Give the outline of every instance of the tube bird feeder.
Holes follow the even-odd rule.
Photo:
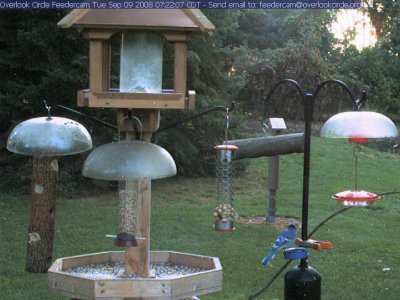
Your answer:
[[[234,155],[238,147],[234,145],[229,145],[225,144],[223,145],[219,145],[214,148],[217,150],[216,173],[217,183],[217,205],[214,212],[215,222],[214,228],[218,231],[234,231],[234,226],[235,212],[233,202],[233,183]]]
[[[150,180],[169,177],[176,175],[176,166],[174,161],[170,154],[164,149],[156,145],[139,141],[131,140],[126,140],[116,143],[111,143],[101,146],[93,151],[85,161],[83,169],[83,175],[95,179],[119,181],[119,232],[114,245],[124,247],[137,247],[136,232],[136,220],[141,217],[136,215],[137,194],[139,190],[137,179],[146,179],[150,187]],[[127,273],[135,273],[145,276],[149,276],[149,265],[142,265],[142,268],[135,264],[130,268],[129,259],[127,255],[125,265]]]
[[[77,154],[91,149],[92,145],[92,141],[89,133],[82,125],[70,119],[59,117],[51,117],[49,112],[49,117],[40,117],[27,120],[19,124],[13,129],[8,138],[7,145],[7,149],[12,152],[19,154],[33,156],[33,172],[31,190],[31,197],[32,201],[28,231],[27,255],[25,268],[28,272],[39,273],[45,273],[51,264],[54,237],[56,196],[56,188],[58,172],[58,166],[57,157],[61,156]]]

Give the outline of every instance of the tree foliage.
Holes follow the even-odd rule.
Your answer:
[[[368,97],[369,105],[373,108],[387,114],[395,121],[400,121],[400,87],[399,83],[400,77],[400,5],[399,1],[380,1],[364,0],[365,9],[376,29],[378,42],[375,46],[364,49],[360,51],[353,47],[347,47],[337,57],[342,60],[337,64],[339,73],[344,74],[346,79],[351,82],[360,86],[368,92]]]
[[[195,111],[162,111],[161,127],[216,106],[229,107],[231,99],[237,101],[236,109],[231,116],[230,138],[240,137],[240,109],[256,113],[302,120],[302,105],[295,91],[289,87],[280,88],[270,102],[265,103],[263,99],[274,83],[285,78],[297,79],[305,91],[313,91],[315,85],[327,79],[338,78],[349,84],[357,95],[363,88],[369,92],[370,104],[396,119],[400,109],[399,81],[400,77],[399,47],[400,41],[399,2],[394,0],[384,1],[365,0],[367,11],[378,31],[379,43],[374,47],[360,51],[349,45],[339,49],[328,26],[334,19],[332,11],[316,10],[203,10],[216,27],[213,37],[195,35],[191,41],[188,54],[188,88],[197,92]],[[10,165],[12,159],[5,149],[5,142],[11,128],[18,122],[45,113],[42,100],[47,99],[50,104],[59,104],[75,107],[76,91],[87,87],[88,76],[87,72],[88,54],[87,43],[76,30],[61,29],[55,25],[68,12],[49,10],[30,11],[0,11],[0,126],[2,142],[0,163],[4,172],[20,174],[27,170],[26,164]],[[180,174],[193,175],[213,174],[214,170],[213,161],[214,151],[212,147],[224,141],[225,112],[216,112],[156,134],[155,141],[169,150],[177,162]],[[316,118],[323,118],[325,114],[338,109],[337,101],[341,94],[340,89],[329,87],[321,94],[316,111]],[[165,56],[166,65],[163,81],[171,87],[173,53],[166,51]],[[108,132],[105,138],[103,130],[92,130],[93,139],[111,140]],[[100,114],[100,118],[108,118],[103,111],[90,109],[90,113]],[[65,163],[65,167],[83,163],[81,157],[77,161]],[[79,167],[71,167],[67,173],[76,172]]]
[[[273,84],[285,78],[290,78],[299,82],[305,92],[312,90],[315,84],[335,76],[335,70],[331,67],[333,37],[327,26],[333,18],[329,12],[321,10],[303,10],[265,11],[261,10],[256,12],[248,11],[242,14],[239,25],[240,29],[239,41],[243,43],[237,46],[237,69],[246,74],[247,80],[246,85],[240,96],[242,100],[253,106],[266,106],[264,111],[267,116],[278,115],[286,118],[297,119],[302,119],[301,103],[298,96],[293,89],[286,86],[278,90],[275,97],[265,104],[263,100],[266,92],[270,90]],[[258,30],[251,30],[255,22],[260,25]],[[330,97],[324,97],[323,103],[331,101]],[[320,116],[321,112],[317,109],[316,116]],[[252,108],[257,112],[261,110]]]
[[[63,15],[63,11],[47,11],[0,11],[0,67],[1,71],[0,90],[0,128],[2,132],[10,128],[13,122],[17,122],[44,112],[43,99],[51,103],[59,103],[70,105],[75,102],[76,90],[83,88],[87,81],[87,67],[86,44],[75,30],[64,30],[55,26]]]
[[[369,15],[372,23],[375,27],[377,36],[381,44],[385,47],[390,49],[393,53],[400,54],[400,5],[399,1],[393,0],[363,0],[364,6],[366,11]]]

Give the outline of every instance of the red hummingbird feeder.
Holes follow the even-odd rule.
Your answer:
[[[367,206],[381,199],[379,195],[374,193],[358,189],[358,161],[357,150],[359,150],[362,144],[367,144],[370,138],[376,138],[393,137],[397,136],[397,129],[390,119],[380,114],[373,112],[365,112],[358,111],[354,112],[348,112],[339,114],[334,116],[326,122],[320,135],[328,137],[347,137],[349,142],[355,144],[354,150],[355,162],[355,186],[354,190],[348,190],[334,194],[331,198],[347,206],[356,206],[360,207]],[[346,126],[341,125],[343,120],[345,120]]]

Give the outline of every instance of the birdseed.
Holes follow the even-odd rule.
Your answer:
[[[64,271],[73,275],[74,275],[91,279],[103,280],[108,279],[129,279],[142,278],[135,274],[125,274],[125,266],[123,262],[109,262],[111,263],[99,264],[92,264],[80,266],[73,267]],[[206,271],[206,269],[184,265],[169,263],[150,263],[150,273],[155,275],[155,279],[168,279],[196,273]]]

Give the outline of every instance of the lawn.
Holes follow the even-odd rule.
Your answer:
[[[178,177],[154,182],[152,194],[151,250],[170,250],[219,257],[224,271],[223,291],[201,297],[201,299],[246,299],[265,285],[285,261],[279,254],[268,267],[261,266],[260,261],[271,246],[281,229],[276,226],[266,225],[249,226],[236,221],[235,226],[237,230],[231,233],[214,232],[212,228],[215,203],[215,178],[185,178]],[[400,193],[385,197],[370,208],[354,208],[334,218],[317,232],[313,238],[332,241],[334,249],[322,252],[310,251],[310,264],[322,274],[322,299],[398,299],[400,292],[400,235],[398,231],[400,223]],[[53,258],[110,250],[118,250],[104,234],[115,234],[117,226],[117,193],[109,192],[82,198],[64,198],[60,195],[57,203],[56,236]],[[27,227],[30,200],[29,195],[6,194],[0,192],[1,201],[0,212],[0,299],[66,299],[59,295],[48,293],[46,274],[29,274],[24,271]],[[344,141],[313,138],[312,142],[309,223],[310,230],[325,218],[342,207],[329,197],[333,193],[354,187],[354,165],[353,146]],[[362,147],[359,157],[359,188],[377,193],[400,190],[400,157]],[[242,216],[261,216],[266,214],[266,190],[267,158],[250,159],[250,165],[246,172],[235,178],[235,210]],[[281,157],[281,167],[280,188],[278,192],[277,215],[301,218],[302,172],[302,154],[292,154]],[[258,299],[283,299],[283,275]]]

